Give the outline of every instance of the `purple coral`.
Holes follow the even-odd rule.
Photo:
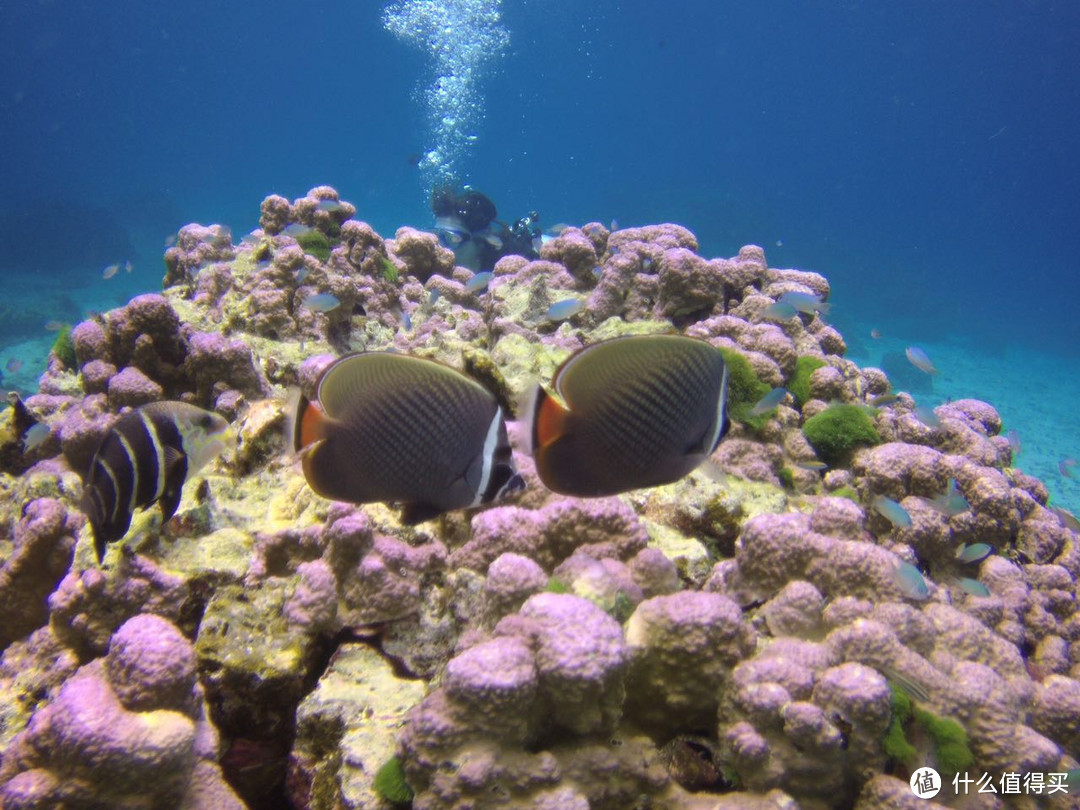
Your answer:
[[[551,727],[560,727],[578,734],[588,734],[612,729],[621,715],[623,694],[622,683],[627,656],[621,628],[617,622],[589,601],[570,595],[542,593],[528,599],[519,613],[505,619],[495,628],[496,635],[509,635],[524,639],[532,649],[539,679],[538,696],[544,703],[543,721]]]
[[[405,272],[424,282],[434,275],[447,277],[452,274],[454,267],[454,252],[440,245],[438,238],[435,234],[416,230],[412,228],[404,227],[398,229],[393,240],[387,240],[386,250],[405,264]]]
[[[35,714],[27,728],[14,740],[0,770],[0,795],[5,807],[46,808],[61,806],[183,806],[193,808],[242,808],[242,804],[225,783],[216,765],[217,733],[204,716],[201,692],[196,685],[193,647],[173,625],[158,616],[145,615],[132,618],[115,633],[108,656],[83,667],[63,685],[54,699]],[[213,805],[196,802],[190,794],[196,766],[201,761],[198,795],[214,795]]]
[[[48,617],[47,599],[66,572],[73,557],[80,518],[70,514],[58,500],[40,497],[25,506],[21,520],[15,525],[12,551],[0,570],[0,604],[5,605],[4,620],[0,625],[0,649],[46,623]]]
[[[670,734],[689,731],[709,726],[716,713],[719,691],[735,666],[754,651],[757,636],[744,618],[738,605],[726,597],[712,593],[686,591],[652,598],[640,604],[627,624],[627,640],[631,655],[626,712],[636,722],[659,733]]]
[[[578,549],[587,551],[597,558],[608,557],[627,560],[647,545],[647,534],[633,510],[616,497],[585,501],[576,499],[558,499],[538,510],[530,510],[512,506],[496,507],[481,513],[472,519],[472,538],[463,546],[451,553],[450,567],[467,567],[483,572],[501,553],[512,552],[530,557],[549,570]]]

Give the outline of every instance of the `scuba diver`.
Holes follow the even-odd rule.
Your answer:
[[[490,271],[499,259],[507,255],[520,255],[530,259],[538,259],[541,233],[538,213],[532,212],[508,225],[497,220],[496,206],[486,195],[465,185],[460,193],[446,186],[435,191],[432,198],[432,210],[435,216],[435,229],[441,244],[453,250],[458,264],[478,272]]]

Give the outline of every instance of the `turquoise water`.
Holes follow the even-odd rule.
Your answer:
[[[833,282],[834,317],[857,362],[878,363],[882,352],[915,342],[939,353],[942,374],[929,398],[976,396],[992,401],[1025,439],[1021,466],[1045,478],[1058,499],[1080,503],[1075,483],[1057,473],[1057,460],[1080,454],[1073,410],[1077,393],[1078,283],[1080,56],[1074,48],[1080,5],[994,1],[974,6],[916,0],[903,4],[770,2],[750,4],[533,0],[370,3],[151,4],[122,0],[113,4],[27,2],[5,3],[0,42],[0,273],[5,291],[0,329],[0,367],[7,387],[33,388],[50,341],[40,326],[48,320],[72,321],[160,285],[164,240],[186,221],[224,222],[239,233],[256,226],[254,202],[272,192],[295,198],[321,182],[333,185],[385,236],[404,223],[429,228],[428,194],[438,181],[468,182],[491,195],[508,221],[534,208],[546,223],[681,221],[696,232],[705,255],[733,255],[743,243],[764,245],[771,265],[816,270]],[[127,259],[134,269],[103,280],[102,269]],[[23,368],[3,370],[13,357]]]

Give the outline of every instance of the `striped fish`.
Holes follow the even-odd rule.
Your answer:
[[[95,549],[99,562],[103,559],[106,544],[120,540],[127,533],[135,509],[159,502],[163,520],[171,518],[179,505],[183,485],[187,477],[225,450],[228,422],[220,415],[183,402],[165,401],[148,404],[123,414],[104,437],[93,457],[83,490],[82,508],[91,525]]]
[[[547,487],[562,494],[596,497],[670,483],[690,473],[714,451],[729,427],[726,409],[728,374],[721,352],[704,341],[681,336],[657,335],[614,338],[579,350],[562,364],[553,378],[554,396],[539,386],[529,406],[528,433],[539,477]]]
[[[330,364],[319,381],[314,402],[300,396],[293,428],[293,447],[301,456],[304,475],[311,488],[322,497],[355,503],[393,502],[403,504],[401,522],[410,526],[449,511],[489,503],[525,486],[513,463],[502,409],[490,391],[459,371],[432,360],[389,352],[370,352],[347,355]]]

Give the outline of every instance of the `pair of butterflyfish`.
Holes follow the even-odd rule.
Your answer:
[[[187,403],[175,401],[162,401],[144,405],[121,415],[103,438],[93,457],[83,486],[82,509],[89,521],[99,563],[103,558],[107,543],[118,541],[128,532],[134,509],[159,503],[163,521],[170,519],[177,510],[185,481],[226,448],[229,436],[228,423],[222,416]]]
[[[301,396],[293,428],[293,447],[301,456],[304,476],[314,491],[323,497],[356,503],[395,502],[403,505],[402,522],[414,524],[453,510],[491,503],[525,486],[514,464],[503,413],[495,396],[473,379],[436,361],[395,353],[373,352],[343,356],[329,366],[319,380],[313,401]],[[721,352],[703,341],[680,336],[632,336],[613,339],[581,349],[565,361],[554,376],[552,393],[538,385],[529,397],[526,427],[539,478],[550,490],[569,495],[593,498],[672,482],[688,474],[711,454],[729,427],[726,411],[727,373]]]

